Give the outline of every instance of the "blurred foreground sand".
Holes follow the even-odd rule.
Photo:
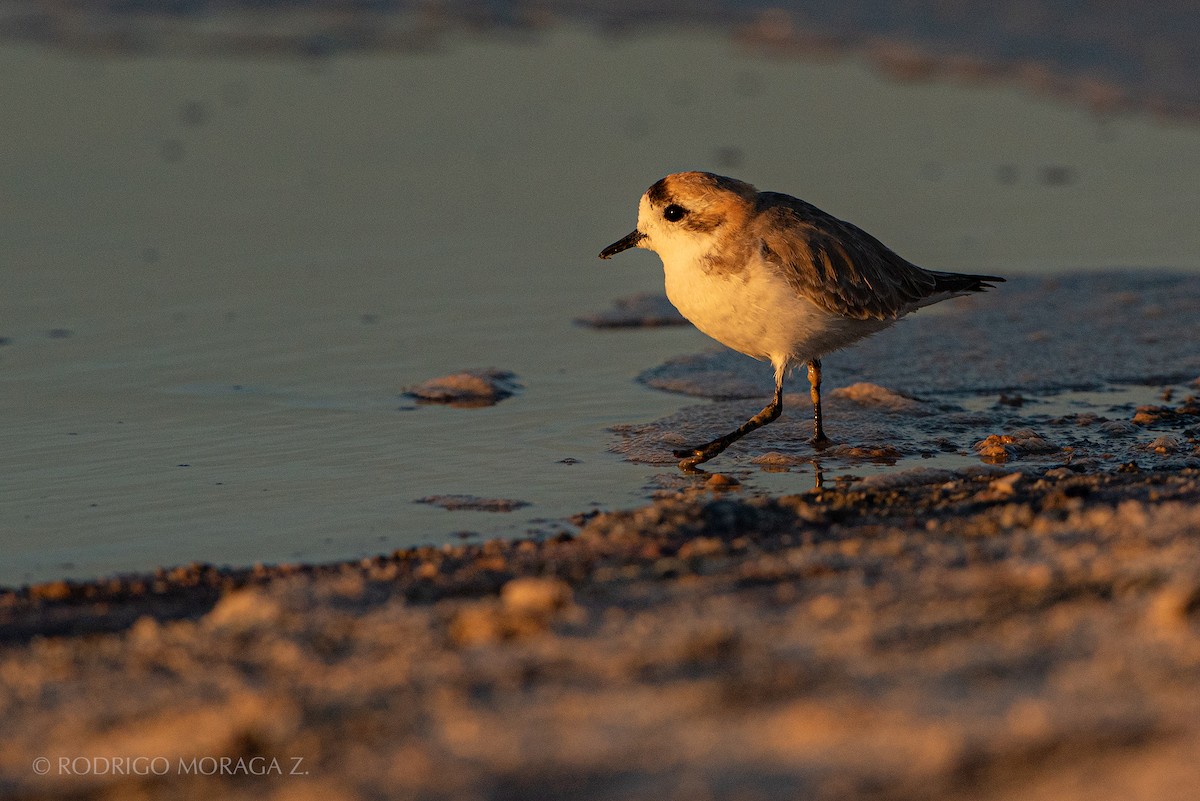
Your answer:
[[[52,584],[0,597],[0,715],[6,723],[0,789],[5,798],[601,798],[1194,799],[1200,771],[1200,473],[1081,475],[1062,467],[1033,473],[908,471],[796,496],[747,500],[691,488],[636,511],[595,516],[575,539],[420,549],[344,565],[225,572],[200,567],[93,585]],[[138,759],[163,775],[110,775],[108,759]]]
[[[1076,465],[967,472],[909,471],[776,499],[747,499],[695,485],[633,512],[596,515],[574,539],[421,548],[354,563],[234,570],[196,566],[94,583],[55,582],[0,595],[0,797],[19,799],[209,798],[682,799],[1191,799],[1200,777],[1200,472],[1126,473]],[[1007,66],[1026,82],[1085,98],[1102,112],[1131,107],[1194,114],[1196,69],[1186,25],[1160,24],[1157,37],[1135,32],[1128,73],[1090,76],[1086,65],[1006,50],[1031,27],[1055,32],[1077,16],[1028,13],[1065,4],[1028,3],[1008,21],[1016,31],[976,61],[929,59],[920,48],[870,44],[871,60],[899,78]],[[1161,182],[1188,173],[1165,158],[1144,168],[1112,147],[1146,148],[1150,130],[1098,147],[1074,195],[1058,179],[1075,175],[1031,152],[1024,128],[1019,149],[1028,197],[1008,191],[1016,168],[991,151],[959,161],[1005,192],[997,219],[1035,218],[1071,259],[1090,262],[1082,244],[1060,234],[1099,214],[1077,197],[1105,199],[1104,180],[1128,194],[1132,173],[1154,176],[1140,196],[1162,197]],[[110,55],[154,47],[123,27],[54,26],[84,7],[23,10],[6,33]],[[192,170],[209,189],[195,103],[187,101],[183,123],[198,141],[135,137],[137,159],[155,181]],[[1112,232],[1138,249],[1164,242],[1189,260],[1190,219],[1129,200]],[[838,49],[839,23],[759,18],[746,40],[758,45]],[[290,40],[267,31],[238,52],[328,55],[342,46],[324,21]],[[129,213],[128,248],[155,264],[167,249],[155,214]],[[1092,42],[1121,43],[1126,32],[1116,7],[1087,21]],[[393,189],[380,179],[378,200],[362,195],[379,231],[394,228]],[[168,54],[207,52],[230,37],[218,27],[211,39],[163,36]],[[332,160],[327,174],[349,183],[387,171],[365,158],[356,169]],[[211,254],[180,233],[176,268],[182,268]],[[233,119],[248,84],[215,79]],[[782,162],[763,144],[748,152],[746,169],[764,171]],[[148,180],[136,210],[164,206],[162,185]],[[177,193],[203,209],[228,208],[187,184]],[[702,141],[694,152],[739,161],[743,151]],[[389,294],[376,283],[325,270],[365,294]],[[24,272],[33,289],[63,283],[57,271]],[[43,253],[58,231],[33,227],[30,252]],[[60,194],[73,209],[80,176],[67,169]],[[68,371],[69,391],[46,394],[95,405]],[[112,230],[107,192],[95,192],[101,230]],[[348,228],[344,240],[364,238],[391,255],[392,241]],[[627,192],[624,178],[601,190],[606,208]],[[265,197],[295,197],[263,180],[246,180]],[[329,73],[359,85],[358,65],[342,63]],[[444,148],[474,177],[468,138],[469,147]],[[278,213],[300,232],[320,216]],[[558,163],[526,141],[527,164]],[[612,152],[627,152],[638,125],[627,136],[610,136]],[[156,267],[148,279],[189,298]],[[1141,350],[1148,325],[1139,322],[1127,340]],[[1126,257],[1099,239],[1096,249],[1118,263]],[[346,40],[369,33],[338,18]],[[44,309],[33,307],[26,329],[42,328]],[[444,179],[445,164],[426,158],[428,173]],[[119,169],[93,185],[127,184]],[[195,217],[171,212],[191,237]],[[653,134],[676,145],[669,120]],[[1176,291],[1170,301],[1194,305],[1194,292]],[[920,204],[887,202],[888,217]],[[94,347],[109,361],[116,346],[101,339]],[[595,252],[564,240],[557,253]],[[149,23],[191,25],[185,14]],[[227,258],[229,276],[242,276],[241,261]],[[1167,345],[1195,341],[1169,330]],[[12,431],[34,429],[12,413]],[[71,215],[31,214],[39,224]],[[564,151],[576,169],[582,146]],[[94,244],[78,257],[91,270]],[[1007,224],[992,239],[1015,239]],[[984,34],[1006,24],[990,16]],[[1181,443],[1195,449],[1194,426]]]

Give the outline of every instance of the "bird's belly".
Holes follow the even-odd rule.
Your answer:
[[[697,262],[664,266],[666,293],[673,305],[701,331],[724,345],[754,358],[775,362],[816,358],[885,327],[886,323],[856,320],[831,313],[806,299],[776,273],[759,265],[752,265],[735,273],[706,273]]]

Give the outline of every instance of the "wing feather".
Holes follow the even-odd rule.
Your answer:
[[[836,218],[801,200],[780,193],[759,193],[754,223],[764,259],[778,268],[785,279],[803,296],[830,312],[857,319],[894,319],[910,310],[923,299],[939,292],[935,274],[910,263],[856,226]]]

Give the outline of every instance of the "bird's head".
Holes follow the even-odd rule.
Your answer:
[[[637,229],[601,251],[600,258],[607,259],[633,246],[654,250],[665,260],[674,256],[702,257],[723,246],[740,232],[753,213],[756,194],[755,187],[742,181],[704,172],[683,172],[669,175],[652,185],[640,199]]]

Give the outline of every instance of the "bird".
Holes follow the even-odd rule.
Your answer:
[[[902,258],[869,233],[802,200],[783,193],[759,191],[751,183],[707,172],[691,171],[671,174],[654,183],[640,198],[636,229],[599,252],[603,260],[634,247],[655,251],[663,262],[666,296],[677,309],[702,332],[730,348],[774,366],[775,387],[772,402],[738,428],[706,443],[673,452],[685,472],[717,456],[739,439],[778,418],[783,408],[783,381],[792,367],[806,364],[814,415],[812,445],[818,452],[833,444],[824,431],[821,401],[822,357],[887,328],[908,313],[946,299],[990,289],[1004,277],[926,270]]]

